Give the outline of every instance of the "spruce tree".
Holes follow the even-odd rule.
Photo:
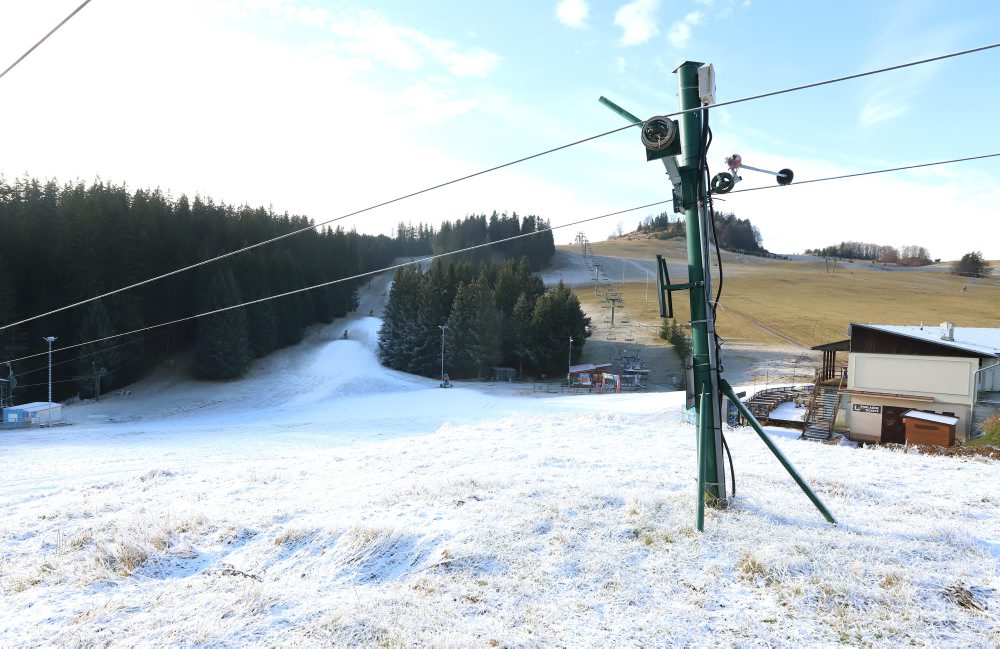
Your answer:
[[[251,357],[245,310],[238,308],[203,317],[198,320],[198,332],[195,353],[195,373],[202,378],[220,380],[232,379],[243,375],[249,366]],[[204,312],[240,303],[241,299],[232,271],[226,266],[216,269],[203,291],[199,302]]]
[[[570,345],[569,338],[573,337],[572,348],[574,354],[579,354],[586,339],[590,334],[588,330],[590,319],[584,315],[577,297],[560,281],[559,285],[537,300],[532,321],[536,345],[533,351],[538,364],[539,371],[547,373],[556,373],[565,367],[567,346]]]
[[[474,282],[461,285],[455,298],[449,323],[449,330],[451,343],[446,352],[449,365],[457,376],[472,376],[482,378],[486,370],[500,361],[500,318],[492,292],[486,284],[485,279],[481,277]]]

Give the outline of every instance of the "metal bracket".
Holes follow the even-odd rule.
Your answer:
[[[656,255],[657,266],[658,292],[657,291],[660,313],[660,317],[665,318],[673,318],[674,316],[671,293],[674,291],[687,290],[704,286],[704,281],[691,282],[679,284],[670,284],[668,268],[666,262],[661,255]]]

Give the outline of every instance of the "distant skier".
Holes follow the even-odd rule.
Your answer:
[[[343,337],[344,339],[348,339],[348,331],[346,328],[343,333]]]

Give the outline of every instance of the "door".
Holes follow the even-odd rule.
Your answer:
[[[911,409],[902,407],[883,406],[881,432],[881,443],[896,443],[901,444],[905,443],[905,425],[903,421],[902,414]]]

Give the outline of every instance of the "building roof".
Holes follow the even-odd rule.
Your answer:
[[[839,341],[817,345],[810,348],[813,350],[824,351],[850,351],[850,339],[847,339]]]
[[[27,412],[44,411],[53,408],[61,407],[61,404],[54,402],[32,402],[29,403],[13,406],[13,408]]]
[[[987,356],[1000,357],[1000,328],[985,328],[953,327],[953,340],[942,340],[941,335],[941,327],[936,325],[881,325],[857,323],[852,323],[852,326],[859,326],[943,346],[967,351],[979,356]]]
[[[956,417],[917,410],[909,410],[902,415],[903,418],[911,418],[949,425],[956,425],[960,419]]]
[[[602,370],[611,367],[612,363],[593,364],[587,364],[571,366],[569,368],[570,373],[588,372],[598,370]]]

